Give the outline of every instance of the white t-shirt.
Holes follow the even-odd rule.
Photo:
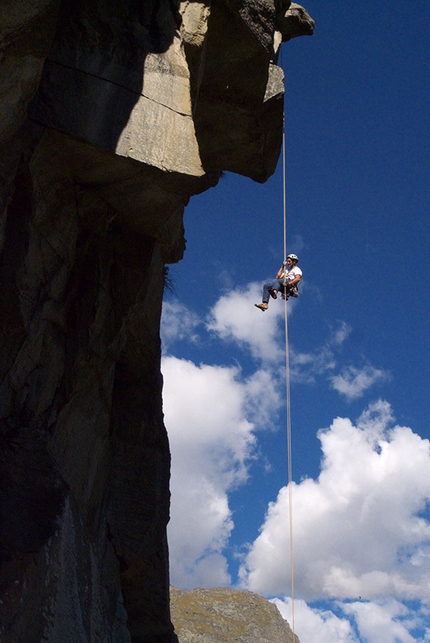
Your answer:
[[[299,275],[301,278],[302,274],[302,273],[301,269],[297,266],[293,266],[292,268],[285,273],[284,274],[287,282],[293,281],[295,277]],[[284,279],[284,276],[280,278]]]

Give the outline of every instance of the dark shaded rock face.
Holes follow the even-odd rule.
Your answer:
[[[234,590],[226,588],[200,589],[184,591],[171,587],[171,608],[172,620],[180,643],[249,643],[294,643],[298,643],[298,638],[293,633],[287,622],[283,619],[276,606],[265,599],[251,592]]]
[[[184,2],[180,6],[169,0],[2,0],[0,11],[0,299],[0,539],[1,641],[5,643],[168,643],[173,637],[169,606],[168,557],[165,530],[169,514],[169,447],[162,415],[159,329],[166,263],[180,261],[185,247],[182,213],[191,196],[216,184],[222,170],[233,170],[263,182],[275,169],[281,143],[283,74],[275,64],[277,42],[309,31],[310,17],[288,20],[289,2],[279,7],[270,0]]]

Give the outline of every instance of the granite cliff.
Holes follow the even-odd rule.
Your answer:
[[[282,141],[283,79],[275,60],[281,41],[313,32],[313,22],[303,8],[284,0],[219,0],[210,1],[140,0],[3,0],[0,9],[0,336],[0,541],[1,641],[5,643],[167,643],[174,639],[169,606],[168,551],[165,532],[169,514],[169,446],[162,415],[159,326],[166,264],[181,260],[185,246],[182,216],[189,197],[215,185],[224,169],[264,182],[274,170]]]

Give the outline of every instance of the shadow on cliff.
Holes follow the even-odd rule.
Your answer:
[[[33,120],[106,150],[114,152],[132,111],[143,91],[145,61],[148,55],[164,53],[169,49],[180,25],[181,18],[174,0],[62,0],[59,9],[56,32],[50,52],[45,62],[41,83],[29,110],[29,116]]]
[[[154,250],[154,235],[133,233],[125,226],[111,224],[115,209],[76,178],[76,168],[86,180],[91,162],[95,182],[130,184],[126,170],[120,178],[118,170],[133,163],[100,150],[113,151],[142,93],[147,55],[166,52],[177,34],[178,14],[170,0],[61,0],[53,42],[38,91],[29,112],[30,118],[51,130],[36,143],[29,136],[8,209],[0,271],[7,279],[2,281],[2,349],[4,422],[0,429],[0,573],[1,641],[57,641],[69,639],[90,640],[94,627],[109,629],[116,621],[117,603],[127,610],[133,640],[171,641],[171,628],[168,605],[167,552],[165,533],[168,511],[169,449],[162,419],[158,327],[162,293],[162,260]],[[118,560],[120,554],[131,572],[121,598]],[[114,535],[118,556],[106,534],[106,522]],[[129,641],[124,618],[122,640]],[[153,171],[138,194],[151,183]],[[48,633],[46,621],[57,624]],[[26,37],[37,40],[36,34],[29,31]],[[144,304],[149,290],[152,304]],[[45,3],[28,1],[35,8]],[[152,56],[155,66],[161,56]]]

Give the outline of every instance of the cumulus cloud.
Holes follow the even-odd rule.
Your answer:
[[[371,643],[414,643],[417,639],[410,632],[422,626],[418,612],[411,613],[407,606],[398,601],[388,598],[378,602],[355,602],[348,604],[342,606],[344,613],[353,617],[362,639]]]
[[[222,552],[228,541],[233,525],[228,499],[229,492],[247,480],[248,464],[253,456],[256,442],[254,430],[263,428],[266,421],[280,405],[280,397],[268,371],[258,371],[248,378],[244,378],[239,368],[202,365],[198,366],[189,361],[167,356],[161,361],[164,378],[164,402],[165,422],[168,430],[173,461],[171,483],[172,501],[171,520],[169,528],[171,571],[172,582],[184,588],[197,586],[226,585],[230,582],[226,559]]]
[[[253,357],[264,362],[278,363],[284,359],[284,337],[281,323],[284,307],[278,302],[272,302],[267,312],[262,312],[253,306],[253,302],[257,303],[261,301],[261,284],[251,283],[241,290],[231,291],[220,297],[209,314],[207,328],[224,341],[233,342],[250,351]]]
[[[309,642],[318,641],[318,643],[359,643],[350,621],[346,618],[341,618],[336,615],[329,609],[319,609],[308,606],[306,602],[302,600],[294,600],[294,629],[300,640]],[[292,600],[288,597],[284,599],[276,598],[271,601],[278,607],[282,616],[291,625],[293,621],[292,614]]]
[[[250,283],[240,291],[233,290],[220,297],[208,316],[207,329],[217,335],[220,340],[233,342],[250,351],[251,355],[256,359],[272,365],[283,362],[285,347],[283,320],[284,307],[273,301],[268,311],[262,314],[258,311],[250,309],[250,301],[261,301],[261,286],[256,283]],[[323,345],[308,353],[298,351],[290,345],[290,361],[291,377],[294,382],[307,384],[314,383],[319,376],[327,375],[332,388],[350,400],[359,398],[373,385],[388,379],[388,374],[384,371],[368,365],[362,368],[351,366],[343,369],[336,375],[332,374],[337,365],[337,354],[352,333],[352,327],[344,321],[339,321],[336,328],[331,332]],[[293,312],[297,302],[289,301],[289,313]]]
[[[292,484],[295,579],[295,627],[300,640],[324,643],[423,643],[430,641],[429,614],[421,604],[430,601],[430,526],[427,515],[430,502],[430,444],[408,428],[396,425],[389,403],[379,401],[369,406],[355,422],[342,416],[335,419],[329,428],[318,432],[322,453],[320,476]],[[165,353],[162,364],[164,379],[164,409],[172,455],[172,499],[169,538],[172,582],[181,588],[237,584],[230,576],[231,542],[234,526],[229,494],[248,481],[250,463],[259,457],[258,432],[275,427],[284,393],[283,305],[272,301],[267,314],[254,309],[253,303],[261,300],[261,284],[251,283],[244,288],[223,294],[206,317],[197,315],[178,302],[164,303],[162,333]],[[291,624],[291,599],[285,598],[291,579],[289,564],[289,488],[282,488],[276,500],[270,504],[259,535],[252,544],[245,544],[239,578],[241,585],[266,596],[279,596],[273,601]],[[291,379],[295,384],[325,383],[348,400],[354,400],[389,378],[387,373],[370,365],[341,367],[342,355],[352,329],[345,322],[338,322],[323,345],[303,353],[290,345]],[[228,344],[234,366],[199,365],[167,354],[177,341],[209,340]],[[245,376],[233,348],[238,346],[255,360]]]
[[[361,640],[370,643],[414,643],[427,641],[425,621],[426,617],[425,610],[417,608],[412,610],[406,605],[391,598],[385,598],[378,601],[327,602],[325,609],[308,605],[304,600],[296,600],[294,605],[295,621],[295,632],[302,641],[318,641],[318,643],[356,643]],[[272,600],[277,606],[282,616],[291,624],[292,620],[292,600],[288,597],[283,599],[277,598]],[[418,629],[424,635],[424,639],[417,633]]]
[[[195,344],[206,331],[219,341],[233,344],[250,353],[253,358],[268,368],[282,367],[285,353],[285,339],[283,319],[284,307],[278,302],[272,302],[268,311],[262,313],[252,306],[252,301],[258,302],[261,298],[261,284],[253,282],[240,289],[228,291],[220,297],[212,308],[204,321],[195,313],[177,301],[168,301],[164,303],[161,327],[161,334],[164,352],[171,350],[175,341],[185,339]],[[343,368],[338,374],[334,374],[339,357],[339,353],[352,332],[351,326],[343,321],[339,321],[334,329],[329,334],[324,344],[307,353],[299,351],[290,343],[290,370],[292,382],[312,385],[318,378],[325,377],[329,382],[331,387],[349,400],[359,399],[371,386],[389,380],[389,374],[368,364],[361,368],[351,366]],[[297,301],[289,301],[289,314],[293,313]]]
[[[327,597],[372,599],[389,595],[403,599],[430,600],[430,525],[424,514],[430,498],[430,462],[429,443],[406,427],[394,426],[389,403],[380,401],[368,407],[355,425],[347,418],[336,418],[330,428],[319,433],[323,455],[320,475],[317,480],[306,479],[293,486],[294,546],[295,574],[297,595],[309,601]],[[250,547],[240,572],[243,586],[262,594],[276,596],[286,592],[290,576],[288,531],[289,495],[288,488],[282,488],[276,501],[271,503],[259,536]]]
[[[332,388],[339,392],[340,394],[345,396],[349,400],[354,400],[362,397],[365,391],[378,382],[386,381],[389,377],[387,372],[368,365],[361,368],[350,366],[343,368],[339,374],[335,375],[330,378]]]
[[[405,601],[430,601],[430,530],[427,508],[430,503],[430,444],[405,427],[395,425],[389,403],[380,401],[369,406],[355,422],[338,416],[328,429],[318,432],[322,451],[320,476],[292,485],[296,607],[296,629],[301,640],[325,643],[422,643],[430,639],[425,613],[412,612]],[[229,494],[248,481],[250,463],[258,457],[257,432],[276,426],[277,412],[281,407],[284,393],[283,306],[272,301],[266,314],[253,308],[252,303],[261,299],[261,284],[249,284],[246,288],[226,293],[218,300],[207,318],[200,317],[177,302],[165,304],[163,315],[163,340],[165,349],[171,350],[176,340],[206,339],[239,347],[254,358],[254,371],[244,374],[238,362],[228,366],[199,365],[165,354],[163,360],[165,420],[172,450],[172,515],[169,532],[172,583],[184,588],[229,585],[237,581],[229,576],[230,542],[234,526]],[[239,575],[242,586],[267,596],[284,596],[290,583],[288,531],[289,488],[282,488],[276,500],[270,504],[258,538],[246,548]],[[340,321],[324,344],[305,354],[290,346],[291,381],[304,384],[324,381],[346,399],[356,399],[389,376],[373,366],[341,368],[339,364],[352,327]],[[273,599],[289,621],[290,599]]]
[[[229,500],[230,491],[246,483],[250,462],[257,457],[256,432],[274,427],[284,394],[283,308],[278,302],[272,302],[269,312],[263,313],[253,308],[249,301],[259,300],[261,285],[253,283],[241,290],[224,294],[216,303],[205,322],[197,315],[178,302],[164,303],[162,331],[165,353],[162,364],[164,379],[164,410],[172,454],[172,518],[169,528],[172,580],[181,587],[230,584],[226,553],[234,525]],[[177,339],[194,341],[208,331],[216,341],[232,343],[250,352],[257,362],[255,370],[245,377],[240,366],[214,366],[178,359],[168,354]],[[292,352],[292,379],[305,382],[334,369],[336,362],[335,353],[342,348],[352,329],[340,321],[323,346],[308,354]],[[324,581],[337,592],[337,587],[351,584],[350,570],[332,564],[329,571],[325,571]],[[300,485],[300,492],[308,504],[318,496],[319,482],[308,481]],[[428,553],[422,547],[413,553],[420,566]],[[329,489],[323,486],[321,495],[325,503],[330,503]],[[326,459],[330,451],[326,439],[321,433]],[[282,490],[280,497],[269,511],[282,506]],[[254,579],[259,572],[250,568],[249,579]],[[330,476],[323,472],[320,480],[324,481]],[[371,423],[368,418],[367,435]],[[252,550],[248,562],[252,561]]]

